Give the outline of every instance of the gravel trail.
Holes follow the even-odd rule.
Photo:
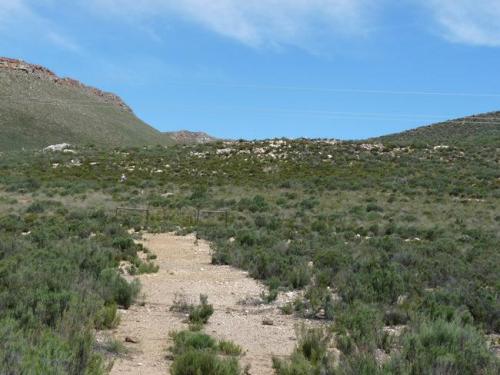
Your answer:
[[[127,356],[116,360],[111,372],[112,375],[132,374],[137,375],[168,375],[171,362],[167,359],[168,347],[172,344],[168,332],[187,328],[185,317],[169,310],[177,294],[185,295],[190,302],[197,303],[200,294],[208,295],[209,303],[214,305],[215,312],[204,330],[215,338],[232,340],[243,348],[245,353],[241,360],[242,365],[251,364],[250,375],[264,375],[273,374],[272,365],[272,356],[287,356],[292,352],[295,344],[295,334],[294,327],[298,319],[283,315],[275,305],[241,304],[243,300],[257,300],[264,287],[249,277],[246,272],[227,266],[211,266],[210,245],[202,240],[196,241],[194,236],[176,236],[172,234],[146,234],[141,242],[157,256],[156,262],[160,267],[159,272],[155,274],[138,276],[142,284],[146,302],[144,306],[134,305],[128,310],[122,312],[120,325],[112,334],[123,343],[127,337],[139,341],[135,343],[124,343],[129,351]],[[263,325],[263,319],[272,321],[272,325]]]

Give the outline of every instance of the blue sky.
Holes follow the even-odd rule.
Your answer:
[[[62,76],[69,76],[122,96],[142,119],[161,130],[191,129],[205,131],[217,136],[234,138],[301,137],[361,138],[394,132],[454,117],[500,109],[500,1],[495,0],[73,0],[0,0],[0,55],[19,58],[46,66]]]

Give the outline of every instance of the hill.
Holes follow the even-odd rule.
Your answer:
[[[421,127],[400,133],[379,137],[375,139],[376,141],[399,143],[405,144],[412,143],[426,143],[430,144],[451,143],[457,144],[466,143],[490,143],[495,142],[500,143],[500,112],[491,112],[448,121],[436,124]]]
[[[29,64],[19,60],[0,58],[0,151],[41,148],[51,144],[63,143],[92,144],[99,146],[121,146],[168,145],[176,142],[177,133],[162,133],[137,118],[129,106],[117,96],[83,84],[70,78],[61,78],[48,69],[38,65]],[[199,138],[192,136],[184,141],[199,143],[199,139],[212,139],[207,136]]]
[[[206,133],[202,132],[194,132],[183,130],[182,131],[172,132],[167,132],[163,134],[176,142],[176,143],[183,144],[202,144],[217,141],[217,138],[211,136]]]

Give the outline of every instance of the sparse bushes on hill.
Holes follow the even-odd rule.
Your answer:
[[[250,275],[265,282],[273,293],[263,296],[271,302],[279,290],[299,289],[303,292],[282,310],[332,322],[336,333],[335,341],[342,352],[336,374],[410,372],[422,363],[434,361],[432,354],[413,355],[406,343],[398,361],[381,368],[374,355],[382,352],[393,357],[399,343],[382,332],[383,324],[412,326],[408,337],[435,345],[422,326],[451,342],[461,341],[478,373],[485,373],[491,364],[467,349],[483,333],[499,333],[499,219],[500,195],[497,146],[491,139],[436,151],[424,143],[403,146],[392,144],[367,150],[354,141],[337,144],[299,140],[280,145],[269,142],[198,145],[167,148],[141,148],[114,150],[78,149],[79,167],[70,162],[76,155],[20,153],[0,157],[0,188],[7,194],[0,202],[0,237],[0,319],[12,319],[9,350],[36,344],[30,334],[32,327],[42,327],[67,346],[78,346],[55,330],[67,310],[85,295],[86,316],[77,326],[113,326],[115,305],[127,306],[133,298],[135,286],[123,284],[114,272],[120,260],[131,261],[134,271],[142,272],[136,253],[140,249],[124,229],[144,227],[144,217],[129,215],[111,216],[109,206],[151,207],[149,230],[191,232],[213,242],[213,264],[229,264],[248,270]],[[280,374],[308,374],[327,367],[316,366],[303,354],[294,354],[293,361],[280,363]],[[229,222],[204,218],[196,224],[192,213],[196,209],[230,209]],[[84,210],[74,207],[88,205],[96,195],[106,202],[105,209]],[[216,367],[217,357],[188,353],[185,362],[201,358]],[[206,320],[208,308],[201,305],[193,317],[197,322]],[[438,326],[438,322],[445,326],[459,324],[458,335]],[[216,153],[222,147],[231,147],[231,156]],[[10,286],[27,292],[20,299]],[[128,174],[126,183],[118,183],[122,172]],[[142,271],[153,271],[154,266],[146,265]]]

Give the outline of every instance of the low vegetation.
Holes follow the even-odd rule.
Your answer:
[[[454,120],[447,121],[442,123],[423,127],[396,134],[384,136],[376,139],[385,143],[389,142],[403,144],[413,144],[417,142],[421,144],[447,144],[451,142],[455,144],[465,144],[473,142],[478,143],[486,142],[491,143],[496,142],[497,144],[500,140],[498,120],[500,120],[500,112],[491,112]]]
[[[262,297],[272,303],[280,291],[299,290],[298,297],[282,308],[284,312],[323,321],[330,328],[324,332],[304,333],[292,360],[274,363],[279,374],[320,373],[366,374],[378,373],[495,373],[499,365],[489,346],[489,336],[500,333],[499,296],[500,156],[495,137],[490,136],[459,143],[365,143],[322,141],[221,142],[207,145],[115,149],[106,151],[93,148],[75,149],[76,154],[29,152],[3,154],[0,160],[0,292],[0,353],[3,372],[18,374],[41,368],[47,373],[100,373],[103,361],[94,347],[91,329],[116,326],[116,308],[131,305],[139,286],[125,282],[116,271],[120,261],[136,262],[139,249],[128,230],[195,232],[213,243],[213,264],[229,264],[246,270],[270,288]],[[229,370],[237,367],[227,353],[237,352],[214,343],[214,348],[182,351],[177,354],[175,371],[179,374],[195,362],[195,368]],[[140,213],[114,215],[116,206],[150,207],[148,220]],[[188,311],[195,327],[207,319],[209,304]],[[218,211],[228,209],[227,224],[224,216],[196,211]]]
[[[177,302],[172,308],[177,311],[189,311],[190,330],[171,333],[174,344],[170,350],[174,357],[174,359],[171,369],[172,375],[196,375],[200,374],[213,375],[238,375],[242,374],[239,363],[238,358],[242,353],[242,348],[230,341],[222,341],[218,342],[208,335],[200,331],[204,324],[206,324],[213,313],[213,307],[209,305],[207,296],[202,295],[198,306],[190,305],[184,302]]]
[[[102,210],[68,210],[59,204],[44,202],[32,204],[19,212],[7,214],[0,218],[0,350],[0,372],[11,374],[40,373],[55,374],[99,374],[104,372],[102,357],[96,352],[92,332],[94,328],[101,329],[114,328],[119,322],[118,307],[127,308],[132,304],[139,291],[140,285],[136,282],[128,283],[118,272],[118,265],[121,260],[134,261],[138,248],[114,217],[108,215]]]
[[[276,371],[277,375],[314,374],[332,374],[335,369],[335,360],[329,350],[332,342],[332,333],[322,328],[318,328],[308,329],[303,326],[298,329],[297,335],[298,337],[298,344],[295,350],[292,354],[291,359],[286,361],[275,358],[273,360],[273,366]]]

